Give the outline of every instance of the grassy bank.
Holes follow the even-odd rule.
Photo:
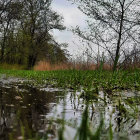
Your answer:
[[[76,89],[74,90],[81,88],[79,87],[83,87],[86,90],[91,90],[96,89],[94,90],[103,89],[111,94],[113,92],[111,91],[130,89],[140,90],[140,70],[130,71],[118,71],[114,73],[109,71],[84,71],[70,70],[50,71],[37,71],[17,70],[0,70],[0,74],[6,74],[6,76],[10,76],[19,77],[25,78],[30,80],[31,79],[35,81],[34,84],[36,83],[39,84],[46,84],[58,87]]]

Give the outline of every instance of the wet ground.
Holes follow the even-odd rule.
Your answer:
[[[109,139],[109,129],[111,128],[113,135],[114,140],[132,140],[140,140],[140,93],[135,91],[124,91],[120,93],[119,92],[114,95],[109,95],[101,91],[99,93],[92,101],[87,102],[78,96],[84,91],[75,91],[53,88],[48,86],[38,87],[33,86],[25,80],[16,78],[7,78],[4,74],[0,80],[0,140],[19,140],[23,139],[27,140],[38,139],[47,139],[51,140],[54,139],[58,139],[60,130],[64,127],[64,137],[66,140],[70,140],[74,139],[82,123],[84,109],[88,106],[88,111],[89,125],[92,132],[95,133],[100,124],[102,118],[104,122],[104,127],[100,134],[102,139]]]

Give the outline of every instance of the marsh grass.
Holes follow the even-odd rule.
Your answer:
[[[63,101],[64,100],[63,104],[63,108],[62,119],[61,126],[58,131],[58,139],[60,140],[64,140],[64,136],[65,126],[65,110],[66,102],[64,97]]]
[[[71,68],[70,64],[66,63],[52,64],[49,62],[45,61],[41,61],[39,62],[35,65],[33,69],[36,71],[46,71],[59,70],[66,70],[71,69]]]
[[[120,71],[113,73],[106,71],[98,72],[100,71],[55,71],[45,72],[23,71],[10,71],[6,70],[6,71],[1,70],[0,72],[1,74],[5,74],[8,76],[12,76],[25,78],[26,77],[27,79],[35,81],[40,84],[44,84],[45,80],[47,85],[48,84],[52,83],[57,87],[71,88],[75,90],[80,89],[82,85],[83,93],[81,96],[86,102],[86,106],[83,112],[81,123],[77,130],[76,137],[75,135],[75,140],[98,140],[102,139],[104,131],[106,132],[108,140],[112,140],[113,138],[113,132],[111,121],[110,119],[110,122],[108,130],[104,130],[104,118],[102,117],[101,116],[99,125],[95,131],[93,128],[90,124],[89,115],[89,108],[91,101],[96,100],[97,100],[98,103],[99,96],[98,96],[100,88],[105,90],[105,96],[109,94],[110,100],[112,100],[112,96],[111,95],[113,94],[114,90],[116,91],[124,89],[137,89],[139,88],[139,77],[136,77],[140,75],[139,71]],[[120,94],[120,97],[116,106],[117,106],[118,110],[122,116],[128,116],[133,115],[136,117],[139,112],[138,106],[136,105],[140,103],[140,102],[139,98],[135,97],[130,99],[123,99]],[[20,122],[20,112],[17,113],[17,114],[20,124],[21,129],[20,130],[21,135],[23,139],[26,139],[26,137],[30,138],[32,140],[37,140],[42,139],[41,137],[36,134],[37,135],[32,135],[32,133],[28,126],[28,123],[25,121]],[[65,125],[68,125],[65,121],[65,97],[64,99],[62,119],[63,120],[56,120],[59,121],[58,138],[60,140],[65,140],[64,136],[65,130]],[[14,134],[10,134],[9,136],[10,140],[14,140]],[[22,97],[24,97],[23,93],[18,92],[17,94]],[[129,111],[124,105],[124,103],[130,107]],[[45,134],[43,139],[47,139],[47,134]],[[106,105],[106,101],[104,98],[100,100],[105,102]],[[137,88],[135,86],[136,82],[137,84]]]
[[[82,118],[80,126],[77,130],[77,132],[75,136],[75,140],[98,140],[102,139],[103,135],[102,136],[104,129],[104,119],[102,114],[100,114],[101,118],[100,116],[100,122],[98,127],[96,128],[98,129],[94,129],[93,130],[92,125],[89,124],[93,122],[90,122],[89,117],[89,105],[87,104],[82,116]],[[109,130],[106,132],[109,133],[109,136],[106,135],[106,138],[110,140],[114,139],[113,138],[113,133],[111,124],[110,122]]]
[[[1,68],[0,73],[1,75],[4,74],[8,75],[6,76],[21,77],[29,80],[33,80],[32,84],[42,84],[51,85],[57,87],[68,88],[76,90],[81,88],[82,87],[86,89],[86,90],[90,90],[93,88],[106,91],[106,92],[111,94],[115,91],[122,90],[129,90],[127,89],[136,90],[140,90],[140,70],[130,71],[117,71],[113,73],[114,72],[106,71],[90,71],[68,70],[48,71],[42,71],[22,70],[2,70]]]
[[[87,105],[83,113],[82,118],[81,124],[77,131],[75,138],[75,140],[78,140],[76,139],[81,140],[88,140],[90,138],[91,134],[89,126],[89,120],[88,116],[89,118],[88,113],[88,105]]]
[[[82,87],[88,90],[91,90],[91,88],[102,89],[108,93],[112,93],[114,91],[119,90],[132,89],[139,90],[140,88],[140,70],[132,71],[119,71],[112,73],[114,72],[106,71],[84,71],[70,70],[50,71],[46,71],[38,72],[40,71],[35,71],[29,70],[31,71],[25,70],[0,70],[0,74],[6,74],[7,76],[20,77],[31,80],[33,80],[32,84],[45,84],[54,86],[58,87],[74,89],[76,90],[81,88]]]

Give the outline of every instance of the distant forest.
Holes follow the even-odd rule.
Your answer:
[[[67,44],[58,44],[50,33],[51,30],[56,29],[60,30],[64,30],[65,28],[63,25],[63,18],[54,11],[51,8],[51,0],[45,0],[47,1],[41,0],[0,0],[0,63],[17,64],[21,65],[25,65],[28,68],[32,68],[36,63],[37,62],[41,60],[46,60],[52,63],[57,63],[67,61],[67,55],[65,50],[60,48],[65,46],[66,48]]]

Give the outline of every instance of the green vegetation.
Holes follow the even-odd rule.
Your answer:
[[[32,84],[45,84],[57,87],[68,88],[76,90],[82,88],[84,91],[92,94],[94,92],[98,92],[99,90],[103,90],[107,92],[109,94],[113,93],[113,91],[122,90],[129,90],[127,89],[136,90],[140,90],[140,70],[130,71],[117,71],[113,73],[114,72],[108,71],[85,71],[71,70],[51,71],[37,71],[19,70],[0,70],[0,74],[5,74],[8,76],[21,77],[26,79],[33,80]],[[87,95],[90,96],[90,95],[91,94]]]
[[[1,27],[0,34],[0,63],[3,64],[3,63],[23,65],[27,67],[25,68],[31,69],[37,62],[41,60],[45,60],[49,61],[53,63],[61,62],[65,62],[67,59],[66,55],[66,51],[61,49],[60,47],[65,47],[68,45],[64,43],[60,44],[55,41],[53,37],[50,33],[50,31],[54,29],[57,30],[63,30],[66,28],[63,24],[63,17],[62,17],[54,11],[51,8],[51,0],[44,1],[34,0],[0,0],[0,29]]]
[[[130,71],[117,71],[115,72],[99,70],[93,71],[64,70],[58,71],[42,71],[20,70],[7,70],[1,69],[0,74],[5,80],[9,77],[17,77],[25,79],[25,83],[15,84],[9,83],[13,86],[9,88],[3,86],[1,89],[1,99],[0,108],[5,107],[4,109],[9,111],[11,107],[16,110],[18,110],[15,115],[15,122],[12,130],[9,134],[9,139],[14,140],[17,136],[17,131],[19,131],[20,138],[24,139],[28,138],[32,140],[48,139],[48,136],[52,135],[60,140],[65,140],[65,134],[69,128],[74,130],[74,135],[72,132],[71,134],[75,140],[99,140],[103,138],[113,140],[116,134],[123,133],[124,138],[126,137],[127,131],[135,125],[139,115],[139,108],[140,98],[137,93],[140,89],[140,70]],[[81,104],[81,102],[76,102],[76,99],[81,100],[83,105],[78,125],[71,120],[67,119],[68,113],[71,109],[67,108],[71,104],[73,106],[77,106],[77,104]],[[55,102],[59,104],[59,102],[63,106],[63,110],[60,115],[54,117],[54,115],[48,119],[47,124],[47,128],[45,127],[46,125],[44,116],[48,113],[48,105]],[[74,92],[68,92],[66,90],[59,92],[55,92],[41,91],[39,86],[47,87],[48,85],[54,87],[68,89],[72,89]],[[116,91],[129,90],[135,90],[132,97],[128,97],[121,94],[116,94],[115,95]],[[43,131],[39,132],[31,127],[34,126],[39,127],[40,122],[42,122],[42,118],[44,127],[40,126]],[[81,95],[75,94],[76,90],[80,90]],[[2,117],[8,118],[6,112]],[[36,118],[30,116],[36,116],[41,116]],[[67,98],[67,94],[72,94]],[[77,109],[72,108],[73,112]],[[59,99],[55,100],[57,95]],[[112,110],[108,109],[110,105]],[[118,136],[119,138],[123,138],[119,135]],[[32,118],[32,125],[30,122]],[[100,92],[102,89],[104,92]],[[34,114],[30,114],[31,111]],[[116,126],[114,129],[114,123]],[[107,116],[109,118],[107,121]],[[79,110],[81,109],[79,106]]]
[[[65,48],[69,45],[66,43],[57,43],[54,38],[52,31],[57,30],[62,31],[66,29],[64,24],[63,17],[53,10],[51,6],[53,0],[0,0],[0,90],[0,139],[11,140],[20,139],[24,140],[28,139],[33,140],[57,139],[62,140],[69,139],[69,136],[65,136],[67,130],[75,140],[96,140],[105,139],[109,140],[118,139],[123,139],[124,134],[128,137],[133,133],[140,133],[139,123],[140,117],[140,59],[139,34],[140,30],[139,25],[139,20],[140,15],[139,6],[139,2],[132,0],[128,1],[124,0],[114,1],[92,0],[68,0],[78,5],[78,8],[88,17],[87,21],[88,25],[87,30],[83,31],[78,26],[71,30],[83,40],[78,46],[86,45],[86,49],[75,59],[70,56]],[[42,71],[44,70],[52,70],[50,71]]]

